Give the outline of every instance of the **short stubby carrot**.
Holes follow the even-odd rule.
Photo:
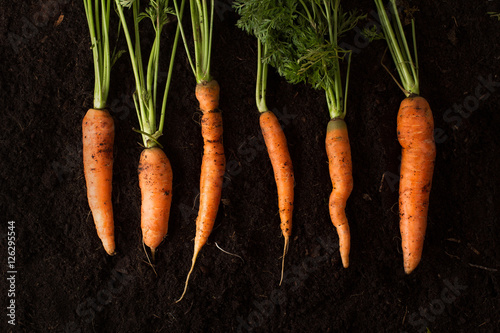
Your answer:
[[[172,188],[173,174],[169,160],[163,150],[158,147],[144,149],[141,154],[138,170],[139,180],[139,184],[141,191],[142,202],[141,207],[141,226],[144,244],[150,248],[154,258],[155,251],[167,234],[172,197]]]
[[[285,241],[282,262],[282,268],[280,285],[283,279],[284,263],[285,256],[288,250],[289,240],[292,230],[292,219],[294,203],[294,184],[295,186],[293,167],[288,147],[286,138],[278,120],[274,113],[270,111],[266,111],[261,114],[260,119],[260,125],[261,129],[273,168],[278,194],[278,203],[281,223],[280,225]]]
[[[424,98],[417,96],[405,98],[402,102],[398,113],[397,124],[398,139],[402,149],[399,196],[400,226],[405,273],[409,274],[417,267],[421,259],[427,224],[427,218],[430,193],[436,153],[434,138],[434,123],[432,114],[429,104]]]
[[[204,142],[204,149],[201,168],[200,181],[200,201],[198,215],[196,221],[196,232],[194,246],[194,253],[192,259],[192,265],[187,277],[183,294],[177,302],[182,299],[187,289],[189,279],[192,272],[198,255],[201,249],[206,243],[212,231],[219,207],[223,182],[223,178],[225,171],[225,157],[223,145],[223,126],[221,113],[218,109],[219,93],[219,86],[216,80],[198,84],[196,88],[196,96],[199,102],[200,108],[203,114],[201,119],[202,135]]]
[[[105,250],[109,255],[114,255],[115,251],[114,224],[112,202],[112,187],[114,131],[114,123],[113,119],[107,110],[89,109],[82,122],[84,175],[86,180],[88,202],[93,216],[96,229]]]
[[[329,161],[329,168],[330,176],[333,187],[329,202],[329,209],[332,222],[336,228],[339,238],[339,249],[343,265],[346,269],[349,265],[350,241],[350,231],[345,211],[347,200],[352,192],[353,186],[351,151],[346,123],[343,119],[335,118],[328,123],[326,141],[326,149]]]

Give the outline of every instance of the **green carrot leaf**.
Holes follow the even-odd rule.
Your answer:
[[[340,6],[340,0],[251,0],[249,1],[236,1],[234,7],[241,17],[237,24],[243,30],[256,37],[267,47],[267,52],[261,61],[272,66],[290,83],[307,83],[318,89],[324,89],[331,117],[338,117],[343,118],[345,114],[345,97],[341,80],[341,71],[340,64],[350,52],[341,48],[338,41],[362,19],[367,16],[354,11],[345,13]]]

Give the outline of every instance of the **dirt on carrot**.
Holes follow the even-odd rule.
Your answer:
[[[158,247],[168,232],[168,224],[170,213],[170,209],[172,198],[172,188],[173,174],[169,160],[161,148],[155,146],[154,148],[144,149],[141,155],[138,170],[142,201],[141,208],[141,226],[144,244],[150,248],[153,256],[157,247]]]
[[[353,186],[351,152],[347,128],[345,121],[341,119],[333,119],[328,123],[326,141],[326,149],[329,161],[329,168],[330,176],[333,188],[329,201],[329,207],[331,219],[337,230],[339,238],[339,249],[343,265],[346,269],[349,265],[350,241],[350,231],[345,211],[347,200],[352,192]]]
[[[189,279],[195,265],[198,254],[207,241],[212,231],[219,207],[226,163],[223,144],[223,131],[222,116],[220,110],[218,110],[219,92],[219,85],[214,79],[207,83],[198,84],[196,88],[196,95],[203,115],[201,120],[202,134],[204,141],[204,148],[202,160],[200,179],[200,202],[198,214],[196,221],[196,232],[194,246],[194,251],[191,268],[186,279],[185,287],[182,295],[177,302],[183,298],[187,289]]]
[[[424,98],[418,96],[405,98],[401,104],[398,114],[397,123],[398,140],[402,148],[399,197],[400,225],[405,272],[409,274],[417,267],[421,259],[427,224],[427,217],[429,205],[429,200],[436,153],[434,138],[434,123],[432,114],[429,104]]]
[[[113,148],[115,131],[113,119],[107,110],[89,109],[82,122],[83,146],[83,155],[84,173],[86,181],[88,202],[93,216],[98,236],[101,240],[105,250],[110,255],[114,255],[115,251],[114,225],[112,201]]]
[[[278,194],[279,210],[281,223],[280,226],[285,240],[282,261],[282,268],[280,282],[281,285],[283,278],[285,256],[288,250],[289,241],[292,231],[292,219],[294,203],[294,188],[295,184],[292,161],[289,152],[286,138],[277,118],[272,111],[262,112],[260,119],[260,125],[261,129],[273,168]]]

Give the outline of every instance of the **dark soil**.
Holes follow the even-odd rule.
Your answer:
[[[193,80],[183,47],[179,49],[167,114],[165,135],[160,139],[175,171],[169,234],[159,248],[154,270],[149,266],[141,243],[140,220],[140,194],[137,177],[140,135],[132,131],[137,121],[131,98],[134,86],[127,53],[115,65],[109,102],[116,125],[115,160],[113,186],[117,256],[107,257],[96,234],[88,205],[82,163],[81,120],[93,101],[93,67],[87,26],[82,1],[54,0],[2,1],[0,7],[1,57],[0,198],[2,278],[0,332],[231,332],[253,330],[260,332],[424,332],[427,326],[431,332],[494,332],[500,325],[499,248],[500,92],[500,22],[485,13],[500,10],[498,2],[482,0],[446,1],[407,1],[405,9],[415,7],[422,94],[430,101],[435,117],[437,156],[423,259],[416,271],[407,277],[403,271],[397,209],[400,147],[396,135],[396,114],[403,95],[380,63],[385,47],[383,40],[368,44],[355,31],[343,40],[355,48],[352,64],[347,119],[351,138],[355,186],[346,208],[352,231],[351,267],[343,269],[339,257],[337,236],[328,214],[328,199],[331,189],[324,143],[328,115],[323,94],[304,85],[291,86],[273,72],[270,77],[268,104],[280,117],[289,142],[296,178],[293,236],[286,262],[286,273],[282,287],[278,286],[283,242],[279,225],[276,191],[271,165],[263,145],[254,100],[256,46],[253,39],[235,27],[237,16],[225,1],[217,1],[214,38],[213,75],[219,81],[225,130],[224,141],[228,163],[219,215],[207,245],[202,249],[183,302],[172,304],[180,296],[192,257],[202,144]],[[8,221],[15,221],[15,297],[8,296],[7,249]],[[375,8],[371,0],[348,1],[345,5],[369,13]],[[15,327],[8,324],[9,300],[15,299]],[[376,22],[370,14],[360,27]],[[223,253],[217,246],[242,258]],[[164,52],[163,69],[169,54]],[[142,39],[146,45],[153,36]]]

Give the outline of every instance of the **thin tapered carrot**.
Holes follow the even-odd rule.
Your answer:
[[[211,65],[212,41],[214,17],[214,1],[200,1],[190,0],[190,6],[194,54],[194,61],[190,54],[187,40],[181,23],[179,25],[190,65],[197,83],[195,93],[201,110],[203,114],[201,120],[202,134],[204,141],[204,149],[200,177],[200,205],[196,222],[196,233],[191,267],[187,276],[182,296],[175,302],[181,301],[187,290],[189,279],[194,267],[198,255],[201,249],[205,244],[213,228],[221,198],[221,193],[225,168],[225,158],[223,144],[222,114],[218,109],[220,88],[218,83],[212,78],[210,69]],[[176,13],[179,15],[185,0],[181,4],[180,12],[176,1],[173,2]]]
[[[429,104],[424,98],[417,96],[407,98],[402,101],[398,114],[397,123],[398,139],[402,149],[402,158],[401,162],[399,198],[400,214],[400,226],[405,273],[409,274],[416,268],[421,259],[426,229],[430,193],[436,153],[434,138],[434,123],[432,114]]]
[[[173,174],[169,160],[161,148],[155,147],[142,150],[138,168],[139,184],[141,191],[142,202],[141,207],[141,226],[144,244],[150,248],[154,259],[155,251],[167,234],[172,196],[172,184]]]
[[[345,211],[347,200],[352,191],[353,187],[351,152],[347,128],[345,121],[337,118],[332,120],[328,123],[326,141],[326,149],[329,161],[329,171],[333,187],[329,202],[329,208],[331,219],[337,230],[339,238],[339,250],[344,268],[349,267],[350,239],[350,231]]]
[[[218,110],[219,94],[219,85],[214,79],[209,82],[196,85],[196,97],[199,102],[200,108],[203,114],[201,121],[202,130],[202,134],[204,141],[204,151],[202,161],[200,180],[200,203],[198,215],[196,222],[196,232],[194,246],[194,253],[192,259],[192,265],[186,279],[185,286],[183,293],[177,301],[178,302],[183,298],[187,290],[189,279],[195,265],[197,257],[201,249],[206,243],[211,232],[216,218],[221,197],[221,193],[225,168],[225,157],[223,145],[223,128],[221,112]]]
[[[294,203],[294,177],[292,161],[289,152],[286,138],[277,118],[272,111],[262,112],[260,119],[260,123],[261,129],[272,165],[278,192],[279,210],[281,223],[280,226],[285,240],[283,253],[280,286],[283,278],[285,256],[288,250],[289,240],[292,230],[292,218]]]
[[[88,202],[91,209],[98,235],[101,240],[105,250],[110,256],[115,253],[114,227],[112,201],[112,180],[113,158],[114,128],[114,122],[111,116],[107,110],[89,109],[82,122],[83,146],[83,153],[84,173],[86,181]]]

